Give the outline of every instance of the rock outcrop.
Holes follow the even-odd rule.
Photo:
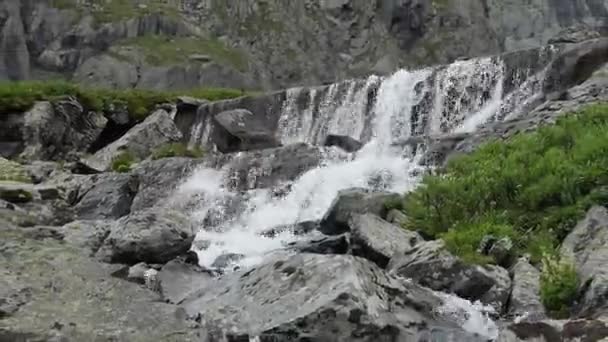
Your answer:
[[[590,209],[585,217],[566,238],[562,244],[561,252],[564,257],[573,261],[583,285],[584,294],[580,304],[579,313],[583,316],[608,316],[608,271],[605,266],[608,261],[608,208],[596,206]]]
[[[136,5],[119,7],[88,1],[67,0],[57,4],[49,0],[32,1],[3,0],[0,4],[0,47],[9,53],[4,55],[0,64],[0,75],[4,78],[23,79],[45,73],[74,75],[79,82],[97,86],[166,89],[205,86],[269,89],[291,86],[331,83],[337,80],[364,76],[370,72],[386,74],[401,66],[409,67],[450,62],[462,57],[472,57],[539,46],[554,38],[553,42],[570,42],[593,36],[561,33],[573,25],[577,32],[606,31],[607,4],[602,0],[552,0],[496,2],[471,1],[464,5],[455,0],[434,1],[356,0],[293,3],[257,1],[229,5],[211,0],[185,2],[180,5],[156,1],[144,7]],[[158,60],[156,50],[167,51],[165,60]]]

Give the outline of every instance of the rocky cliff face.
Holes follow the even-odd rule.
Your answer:
[[[450,62],[458,58],[484,55],[530,47],[544,43],[566,28],[575,25],[585,25],[604,32],[608,26],[608,1],[604,0],[424,0],[417,0],[233,1],[210,0],[154,1],[40,0],[1,0],[0,5],[0,45],[3,51],[0,64],[0,78],[22,79],[64,76],[83,83],[120,88],[131,87],[165,89],[185,88],[203,85],[267,89],[291,86],[330,83],[340,79],[365,76],[371,73],[386,74],[402,66],[416,66]]]

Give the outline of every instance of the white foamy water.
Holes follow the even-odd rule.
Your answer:
[[[456,296],[437,292],[436,294],[440,296],[444,302],[442,306],[436,309],[437,313],[447,318],[448,316],[454,322],[460,325],[465,331],[494,340],[498,338],[499,333],[499,329],[495,322],[490,317],[490,315],[496,313],[492,307],[485,305],[478,301],[473,303],[469,301]]]
[[[523,83],[520,88],[505,95],[505,64],[500,60],[484,58],[457,62],[443,69],[414,71],[400,70],[388,78],[371,77],[364,81],[346,81],[324,88],[308,89],[296,88],[288,90],[278,125],[278,135],[284,144],[303,142],[314,145],[321,145],[329,134],[345,135],[366,143],[361,150],[352,155],[325,148],[322,160],[318,166],[307,171],[290,183],[290,188],[284,196],[275,196],[271,189],[253,189],[240,194],[227,187],[230,175],[229,166],[220,171],[206,168],[197,170],[178,190],[177,194],[195,200],[191,218],[201,227],[192,248],[197,252],[202,266],[211,267],[218,257],[228,254],[243,255],[234,265],[249,267],[259,263],[271,252],[284,249],[285,245],[299,238],[286,231],[271,238],[261,234],[272,228],[322,218],[340,190],[356,187],[377,189],[401,193],[412,190],[418,183],[420,155],[413,155],[408,147],[396,147],[391,144],[418,134],[432,135],[453,132],[469,132],[490,121],[503,119],[513,108],[533,97],[541,76]],[[489,319],[484,307],[449,295],[443,295],[446,303],[440,310],[442,314],[453,315],[465,330],[493,339],[497,333],[496,325]],[[261,166],[250,169],[246,180],[253,185],[257,177],[271,172],[272,166],[260,160]],[[193,135],[206,137],[209,129],[195,126]],[[375,101],[370,104],[368,95],[375,90]],[[383,181],[378,184],[378,175]]]

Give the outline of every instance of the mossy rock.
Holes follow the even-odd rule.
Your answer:
[[[0,181],[0,199],[13,203],[26,203],[32,201],[33,197],[32,189],[33,191],[32,185],[22,183],[14,182]]]
[[[8,181],[26,183],[31,183],[31,177],[23,166],[15,162],[8,160],[4,158],[0,157],[0,181]]]

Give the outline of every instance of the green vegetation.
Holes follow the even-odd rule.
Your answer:
[[[195,55],[206,55],[218,63],[226,64],[242,71],[247,69],[248,65],[247,59],[244,53],[237,49],[228,47],[223,43],[216,39],[210,39],[199,37],[172,37],[160,35],[147,35],[121,41],[120,45],[127,46],[134,46],[140,49],[144,53],[147,63],[154,65],[166,65],[177,64],[187,62],[190,56]]]
[[[152,155],[152,159],[154,160],[171,157],[178,157],[201,158],[204,153],[202,149],[198,146],[191,149],[188,148],[186,144],[182,143],[169,143],[171,144],[166,144],[159,147],[154,151]]]
[[[533,262],[540,262],[543,253],[551,253],[558,243],[562,241],[588,209],[594,204],[608,205],[608,104],[598,104],[561,118],[556,125],[541,128],[533,133],[519,134],[507,142],[495,141],[483,145],[474,153],[452,159],[445,168],[435,175],[429,175],[424,178],[421,186],[406,196],[404,210],[409,218],[406,228],[419,231],[433,237],[443,237],[451,251],[473,262],[492,262],[476,254],[477,246],[484,235],[491,234],[497,238],[511,237],[518,252],[530,252]]]
[[[145,90],[133,90],[87,89],[74,84],[62,81],[51,81],[45,82],[29,81],[0,83],[0,115],[12,112],[23,112],[29,110],[35,101],[52,100],[65,96],[76,96],[87,109],[99,111],[104,111],[111,107],[110,104],[122,104],[126,105],[131,116],[136,120],[140,120],[144,118],[160,103],[175,101],[178,96],[185,95],[212,101],[232,98],[244,95],[241,90],[216,88],[202,88],[179,92],[165,92]]]
[[[559,259],[555,257],[548,256],[542,259],[543,267],[540,280],[541,287],[540,291],[542,303],[551,314],[556,317],[568,317],[568,309],[573,303],[576,298],[579,285],[579,278],[574,267],[571,263]]]
[[[8,181],[26,183],[31,183],[31,178],[26,170],[18,163],[8,160],[4,158],[0,157],[0,181]]]
[[[86,12],[92,15],[97,23],[115,22],[119,21],[156,13],[160,13],[172,17],[179,17],[178,5],[175,1],[159,0],[134,1],[132,0],[87,0],[87,6],[76,0],[52,0],[51,5],[57,8],[64,9],[73,9],[78,11],[81,16]]]
[[[125,150],[113,158],[111,166],[111,169],[116,172],[123,173],[130,172],[133,164],[136,162],[137,158],[129,151]]]

